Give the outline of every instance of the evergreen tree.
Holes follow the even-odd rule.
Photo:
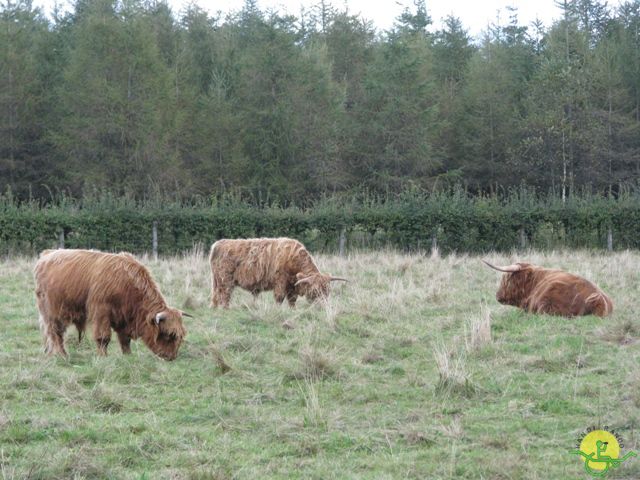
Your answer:
[[[453,181],[460,181],[462,173],[460,169],[462,165],[461,160],[464,155],[464,147],[460,140],[464,134],[461,129],[463,117],[465,113],[465,104],[463,94],[463,88],[468,75],[469,63],[476,50],[468,33],[463,27],[461,21],[457,18],[450,16],[445,19],[445,28],[437,32],[434,37],[433,53],[434,63],[433,73],[439,84],[437,105],[440,128],[436,139],[437,145],[444,157],[443,176]]]
[[[482,46],[471,60],[468,78],[464,89],[465,103],[465,112],[461,119],[462,126],[463,152],[462,167],[468,182],[481,188],[491,188],[496,185],[511,185],[519,183],[529,175],[529,168],[520,161],[516,148],[522,134],[526,111],[524,104],[531,77],[535,69],[535,58],[533,42],[529,39],[526,27],[519,26],[515,10],[507,26],[495,26],[486,33]]]
[[[48,25],[39,9],[34,8],[30,0],[19,0],[15,2],[8,0],[0,5],[0,88],[0,189],[13,188],[18,196],[23,197],[29,195],[29,190],[35,186],[35,194],[40,195],[44,193],[41,188],[42,184],[46,184],[55,173],[47,160],[46,126],[43,122],[46,117],[46,99],[43,93],[45,86],[43,82],[47,71],[45,62],[49,53],[48,42],[51,36],[48,30]]]
[[[89,2],[79,2],[76,7],[69,63],[64,71],[64,81],[58,93],[64,115],[54,134],[56,144],[61,153],[68,158],[68,167],[73,173],[73,185],[77,191],[86,184],[143,192],[151,185],[170,186],[180,182],[180,172],[165,155],[165,111],[169,85],[167,68],[159,53],[151,24],[142,4],[133,2],[120,6],[111,0],[93,0]]]
[[[352,166],[355,175],[365,175],[364,182],[373,188],[383,191],[387,189],[398,190],[408,183],[417,182],[424,185],[428,184],[441,165],[441,155],[433,149],[435,134],[438,130],[437,119],[436,92],[432,72],[433,66],[431,40],[422,29],[415,29],[414,16],[404,13],[395,30],[390,33],[388,40],[377,48],[364,80],[366,97],[358,119],[360,127],[355,143],[358,153]],[[425,17],[420,11],[415,16]]]

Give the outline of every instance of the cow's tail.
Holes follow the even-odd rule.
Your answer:
[[[210,263],[218,256],[219,252],[220,241],[216,241],[211,247],[209,257],[209,261]]]
[[[219,253],[219,240],[212,245],[209,256],[209,263],[211,271],[211,296],[210,301],[211,299],[210,305],[213,307],[217,306],[215,299],[216,285],[217,284],[216,279],[216,275],[214,269],[214,262],[217,257]]]
[[[613,310],[613,304],[611,300],[605,293],[599,291],[593,293],[586,298],[586,303],[588,307],[588,312],[601,317],[605,317],[611,314]]]

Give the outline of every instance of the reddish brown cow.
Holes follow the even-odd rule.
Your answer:
[[[100,354],[105,355],[111,338],[111,329],[115,330],[123,353],[130,353],[130,340],[140,338],[157,355],[167,360],[175,359],[186,332],[182,322],[183,311],[169,307],[147,268],[128,253],[112,254],[89,250],[44,250],[35,267],[36,297],[45,344],[45,353],[67,355],[64,346],[64,334],[67,327],[72,323],[76,326],[80,339],[88,321],[93,322],[93,336]]]
[[[209,258],[212,277],[212,307],[220,306],[227,308],[230,301],[231,293],[236,285],[256,295],[262,291],[273,290],[276,301],[281,304],[286,297],[290,306],[294,306],[298,296],[305,296],[311,301],[326,298],[329,294],[331,281],[346,280],[320,272],[311,256],[302,243],[296,240],[287,238],[262,238],[258,239],[219,240],[212,245]]]
[[[526,263],[518,263],[504,267],[496,267],[484,261],[490,267],[504,273],[496,298],[499,303],[518,307],[532,313],[540,313],[570,317],[582,315],[595,315],[603,317],[609,315],[613,309],[613,304],[610,298],[593,283],[579,276],[559,270],[548,269]]]

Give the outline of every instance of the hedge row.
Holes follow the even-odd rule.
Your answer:
[[[597,196],[572,197],[565,202],[554,196],[543,197],[520,193],[503,198],[471,197],[461,190],[437,194],[410,193],[391,199],[325,200],[309,208],[266,206],[256,208],[240,202],[212,202],[187,205],[174,202],[136,202],[125,199],[105,198],[88,202],[63,200],[44,207],[33,202],[20,204],[6,197],[0,197],[0,253],[30,253],[57,246],[62,231],[66,248],[95,248],[110,251],[150,252],[152,247],[152,227],[157,222],[159,254],[172,254],[191,249],[199,243],[206,247],[218,238],[245,238],[261,236],[287,236],[301,239],[312,250],[331,251],[337,249],[339,233],[344,230],[349,248],[370,248],[391,247],[403,250],[429,250],[434,240],[442,252],[482,252],[492,250],[507,251],[524,246],[538,248],[607,248],[607,233],[611,231],[614,249],[640,248],[640,202],[638,196],[628,195],[615,199]]]

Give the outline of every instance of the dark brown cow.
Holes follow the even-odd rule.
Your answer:
[[[595,315],[603,317],[609,315],[613,309],[613,303],[609,297],[590,281],[576,275],[559,270],[548,269],[526,263],[518,263],[503,267],[496,267],[484,261],[490,267],[504,273],[496,298],[499,303],[518,307],[532,313],[540,313],[570,317],[582,315]]]
[[[209,259],[211,268],[212,290],[211,306],[215,307],[219,306],[228,307],[234,286],[239,286],[255,295],[263,291],[273,290],[276,301],[281,304],[286,297],[290,306],[294,306],[298,296],[305,296],[311,301],[327,298],[330,290],[330,282],[344,279],[321,273],[309,253],[301,242],[288,238],[261,238],[255,239],[219,240],[212,245]]]
[[[80,339],[88,321],[93,322],[93,336],[100,354],[105,355],[111,338],[111,329],[115,330],[123,353],[130,353],[130,340],[140,338],[157,355],[168,360],[174,360],[186,332],[182,322],[183,311],[169,307],[147,269],[131,255],[127,253],[112,254],[89,250],[44,250],[35,267],[36,296],[45,343],[45,353],[66,355],[64,344],[64,334],[67,327],[72,323],[76,326]]]

